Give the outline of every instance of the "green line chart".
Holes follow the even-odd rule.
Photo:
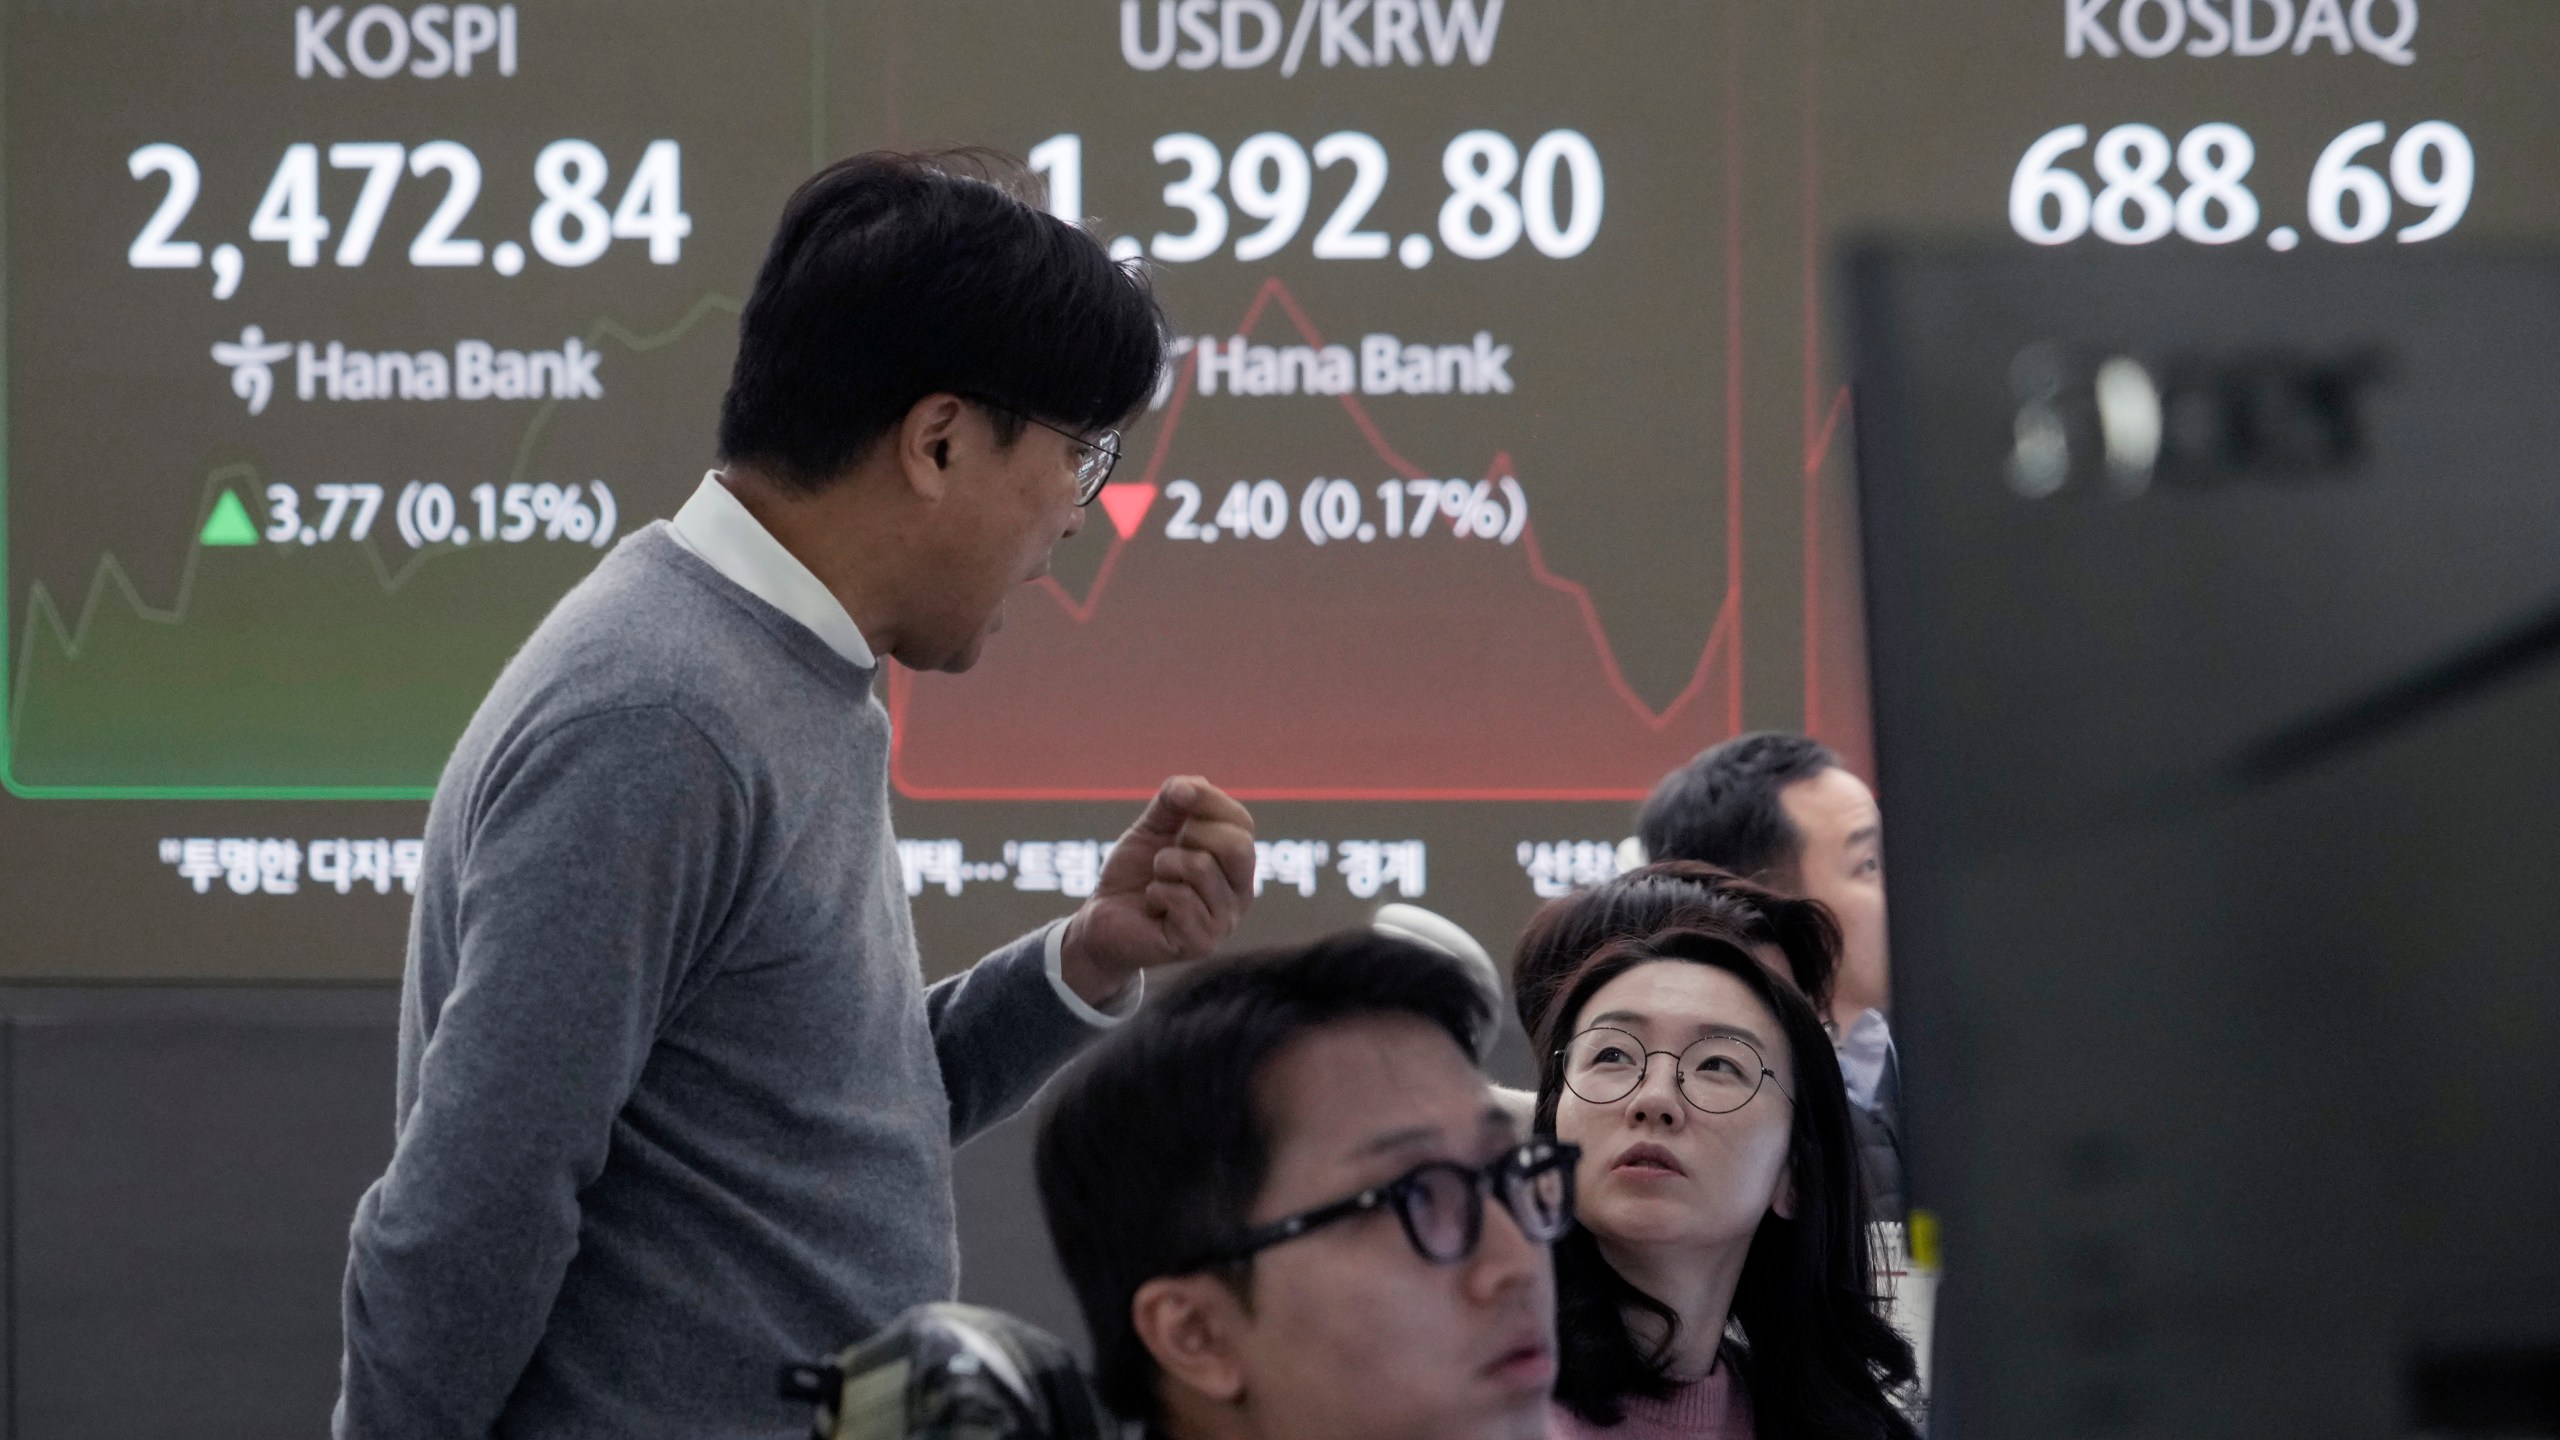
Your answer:
[[[600,558],[592,545],[429,545],[404,551],[387,514],[367,538],[322,545],[263,542],[271,467],[234,460],[200,475],[184,558],[164,601],[154,601],[123,556],[101,555],[75,608],[38,580],[27,587],[23,620],[0,629],[0,659],[9,678],[0,712],[0,778],[19,797],[57,799],[418,799],[430,795],[446,754],[499,669],[550,606]],[[703,294],[667,327],[642,333],[608,316],[587,328],[588,342],[632,356],[657,355],[699,338],[684,367],[691,388],[726,350],[726,337],[704,322],[738,313],[734,296]],[[553,468],[597,464],[595,434],[562,437],[563,402],[552,398],[526,416],[501,483],[515,486]],[[631,413],[620,405],[612,414],[579,417],[588,429],[627,430]],[[690,482],[686,474],[646,477],[661,492]],[[625,516],[625,531],[652,513],[635,505]],[[240,524],[261,528],[240,544]],[[700,428],[687,414],[678,432]]]

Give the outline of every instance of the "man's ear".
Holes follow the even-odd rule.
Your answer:
[[[1244,1397],[1247,1382],[1241,1355],[1241,1331],[1248,1318],[1232,1289],[1209,1275],[1152,1278],[1140,1286],[1130,1303],[1133,1328],[1169,1381],[1220,1405],[1235,1404]]]
[[[942,498],[949,479],[952,454],[966,410],[967,402],[950,393],[935,393],[916,401],[892,433],[899,473],[917,497],[935,502]]]

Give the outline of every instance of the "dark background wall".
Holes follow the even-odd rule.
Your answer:
[[[5,1221],[5,1275],[0,1275],[10,1438],[126,1435],[283,1436],[324,1433],[336,1386],[337,1288],[354,1201],[389,1157],[396,991],[387,989],[0,989],[0,1219]]]
[[[391,1157],[398,990],[392,987],[19,987],[0,987],[0,1395],[0,1440],[74,1440],[183,1434],[201,1440],[263,1440],[324,1434],[337,1387],[339,1296],[348,1225],[359,1197]],[[963,1298],[1013,1312],[1082,1346],[1083,1328],[1030,1199],[1033,1117],[1028,1112],[983,1134],[959,1151],[955,1177],[961,1229]],[[1495,1067],[1515,1083],[1526,1073],[1524,1042],[1512,1036]]]
[[[0,987],[0,1419],[0,1440],[92,1440],[108,1436],[281,1437],[324,1434],[337,1385],[340,1286],[349,1218],[391,1153],[397,989],[369,986],[332,988]],[[1018,1118],[963,1148],[959,1165],[966,1298],[1004,1307],[1069,1337],[1081,1331],[1039,1229],[1020,1225],[1030,1148],[1030,1123]]]
[[[337,1386],[340,1282],[353,1207],[391,1155],[397,991],[388,987],[183,989],[0,988],[0,1368],[7,1398],[0,1420],[4,1440],[90,1440],[106,1436],[276,1437],[324,1434]],[[960,1171],[970,1295],[1073,1335],[1072,1306],[1039,1237],[986,1219],[1028,1171],[1029,1125],[1017,1120],[963,1150]]]

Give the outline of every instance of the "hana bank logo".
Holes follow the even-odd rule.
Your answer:
[[[254,416],[266,409],[276,390],[274,367],[292,358],[296,396],[303,401],[602,399],[604,391],[598,375],[601,354],[574,336],[555,349],[512,350],[474,339],[458,341],[448,353],[438,350],[368,352],[334,340],[327,343],[269,341],[261,326],[247,325],[237,341],[215,342],[209,350],[214,361],[230,371],[231,388]]]
[[[247,402],[248,412],[253,416],[263,412],[273,395],[272,366],[292,354],[292,346],[285,342],[267,342],[262,327],[252,324],[245,326],[237,342],[217,342],[211,346],[212,359],[231,370],[231,387],[234,394]]]

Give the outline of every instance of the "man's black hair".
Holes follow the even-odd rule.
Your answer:
[[[1206,966],[1179,989],[1153,1000],[1058,1084],[1041,1122],[1035,1166],[1048,1228],[1088,1325],[1101,1394],[1122,1414],[1160,1424],[1156,1364],[1132,1325],[1131,1305],[1139,1285],[1237,1240],[1268,1175],[1274,1118],[1257,1095],[1257,1081],[1273,1055],[1301,1034],[1355,1017],[1410,1015],[1445,1031],[1464,1056],[1492,1004],[1460,961],[1441,952],[1364,929]]]
[[[1020,198],[1020,167],[989,151],[959,151],[927,156],[871,152],[840,160],[807,180],[789,200],[740,320],[739,348],[718,431],[723,462],[752,464],[793,489],[817,491],[851,467],[922,398],[944,391],[994,402],[991,418],[1003,443],[1012,444],[1026,415],[1077,433],[1108,428],[1135,413],[1155,387],[1164,356],[1164,318],[1142,272],[1114,262],[1092,236]]]
[[[1779,794],[1788,786],[1842,765],[1837,753],[1805,735],[1783,732],[1758,732],[1739,736],[1706,750],[1658,784],[1639,812],[1637,833],[1650,860],[1697,860],[1757,881],[1793,884],[1803,842],[1784,810]]]

